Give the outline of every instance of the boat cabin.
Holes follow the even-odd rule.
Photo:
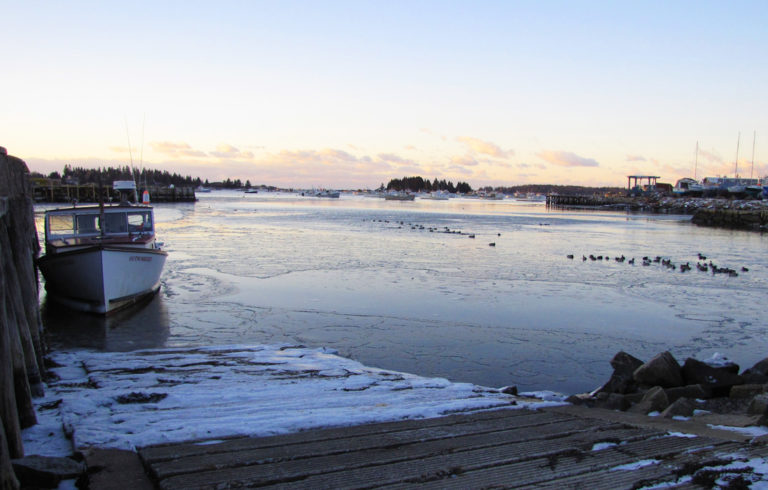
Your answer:
[[[152,209],[148,207],[134,206],[106,206],[102,209],[97,206],[90,206],[47,211],[45,218],[46,253],[56,253],[56,250],[65,247],[70,250],[74,247],[84,247],[99,244],[115,244],[139,246],[145,246],[154,239],[154,223]]]

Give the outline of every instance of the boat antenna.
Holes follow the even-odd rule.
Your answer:
[[[754,164],[755,144],[756,138],[756,129],[753,134],[753,139],[752,158],[750,175],[750,179],[752,179],[753,178]]]
[[[105,231],[105,223],[104,204],[103,185],[102,174],[102,170],[100,167],[98,170],[99,200],[99,222],[100,234],[103,241]]]
[[[140,172],[144,172],[143,171],[143,148],[144,144],[145,124],[145,114],[144,112],[142,123],[142,135],[140,151]],[[139,181],[138,185],[140,185],[140,179],[141,173],[139,175]],[[145,178],[145,189],[146,187],[146,176]]]

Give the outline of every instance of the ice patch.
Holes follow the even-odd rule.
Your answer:
[[[51,455],[69,454],[72,448],[81,449],[93,446],[129,449],[153,444],[247,436],[266,436],[316,428],[433,417],[454,413],[503,408],[534,408],[551,405],[557,397],[550,392],[537,393],[550,401],[524,400],[475,385],[367,367],[357,362],[331,354],[329,350],[287,345],[262,345],[147,350],[121,353],[79,351],[52,353],[51,358],[62,367],[52,369],[60,378],[48,385],[46,398],[37,404],[40,424],[24,431],[26,452],[41,454],[47,446]],[[48,443],[51,437],[67,442],[57,447]],[[43,410],[42,405],[56,400],[56,409]],[[71,445],[63,436],[65,432],[73,438]]]

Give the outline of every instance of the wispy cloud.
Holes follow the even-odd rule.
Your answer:
[[[626,161],[629,162],[646,161],[646,158],[642,156],[636,155],[627,155],[626,157]]]
[[[234,159],[239,160],[246,159],[252,159],[254,156],[253,152],[249,151],[244,152],[233,146],[229,144],[218,144],[215,151],[210,152],[210,155],[216,157],[226,159]]]
[[[465,167],[474,167],[480,164],[476,159],[468,156],[464,157],[454,157],[450,159],[451,164],[452,168],[460,168],[465,169]]]
[[[571,167],[598,167],[599,164],[596,160],[582,157],[571,152],[557,151],[551,151],[548,150],[537,153],[537,156],[548,162],[558,166]]]
[[[466,136],[459,136],[455,140],[467,145],[475,153],[487,155],[497,158],[507,158],[514,155],[514,150],[502,150],[499,146],[494,143],[482,140],[477,138]]]
[[[200,158],[209,156],[205,152],[193,149],[188,143],[178,143],[163,141],[160,142],[150,142],[149,145],[153,151],[167,156],[171,158],[191,157]]]

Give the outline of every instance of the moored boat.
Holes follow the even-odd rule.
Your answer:
[[[416,198],[414,194],[402,193],[389,193],[384,196],[385,200],[406,201],[412,201]]]
[[[49,297],[71,308],[81,311],[100,314],[106,314],[135,303],[158,291],[163,267],[168,253],[161,250],[155,236],[153,209],[149,206],[124,204],[103,206],[85,206],[50,210],[45,213],[45,255],[38,259],[38,266],[44,276]]]

